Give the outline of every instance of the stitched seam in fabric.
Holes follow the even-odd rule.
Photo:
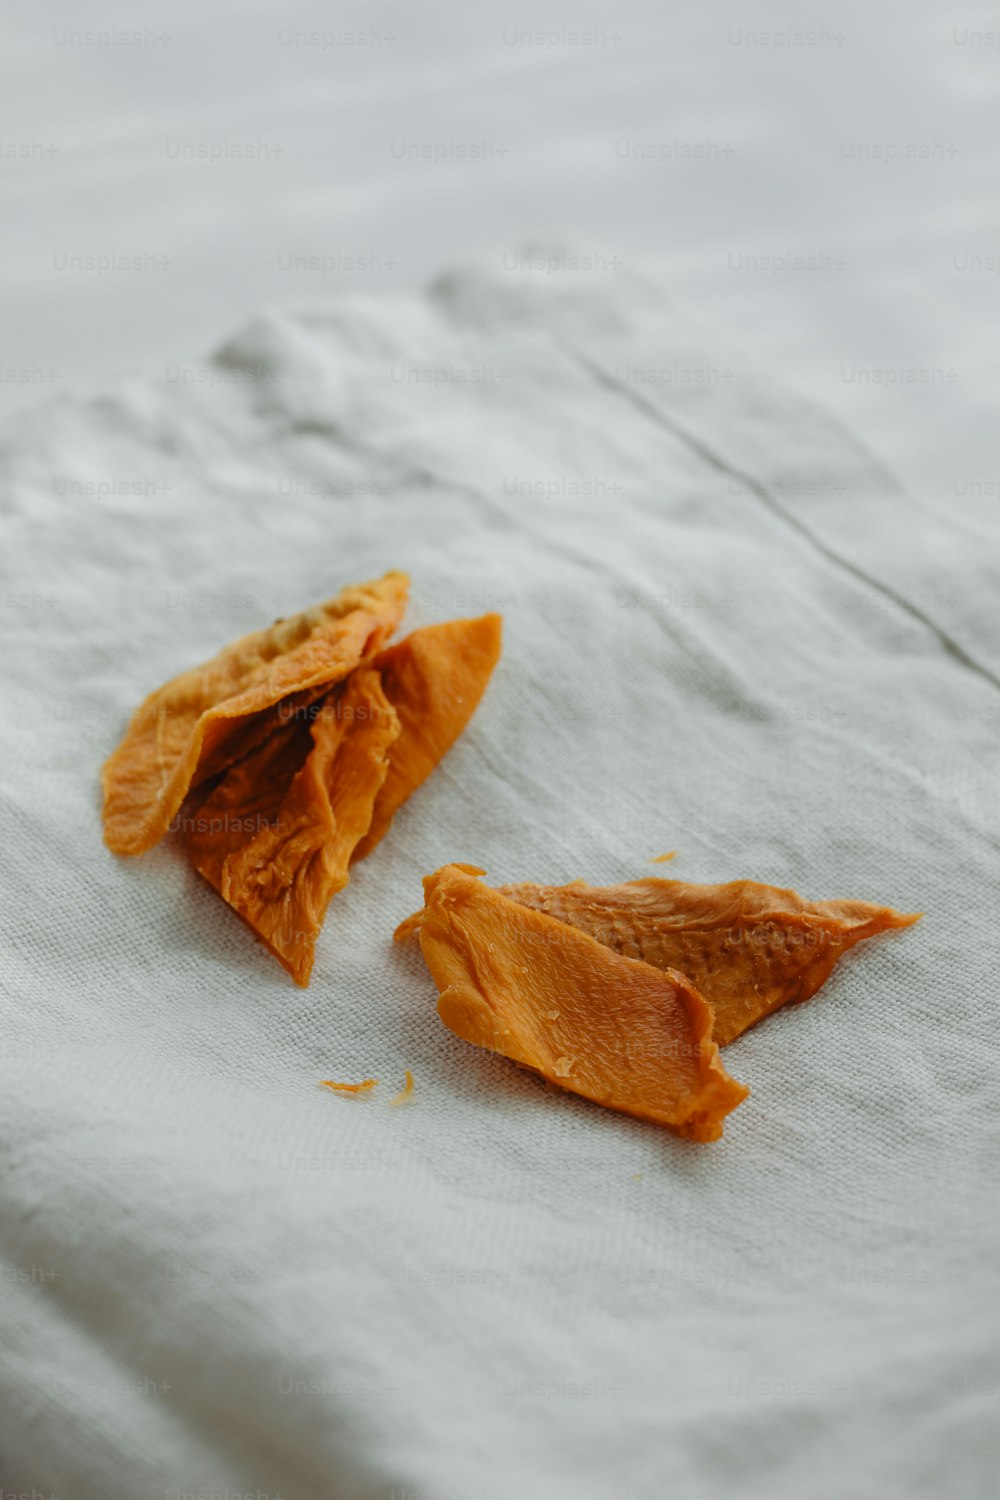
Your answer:
[[[949,632],[906,597],[833,550],[807,526],[787,511],[762,481],[746,470],[731,462],[640,393],[623,384],[577,347],[557,335],[553,335],[555,342],[576,362],[607,388],[613,390],[634,407],[683,442],[713,468],[739,481],[788,526],[803,536],[828,560],[920,622],[936,636],[946,652],[1000,691],[1000,677],[969,654]]]

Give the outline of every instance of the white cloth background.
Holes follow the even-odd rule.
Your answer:
[[[729,1500],[976,1500],[996,1493],[998,1364],[996,939],[1000,838],[995,765],[1000,679],[996,560],[979,538],[920,509],[843,428],[687,319],[654,285],[627,274],[588,290],[475,267],[443,277],[427,297],[329,302],[256,319],[186,382],[139,377],[42,409],[6,430],[0,450],[3,513],[2,954],[0,1484],[76,1500],[122,1500],[205,1491],[315,1500]],[[238,634],[390,566],[412,571],[410,626],[497,607],[506,617],[505,656],[469,731],[331,908],[309,990],[296,989],[167,841],[139,861],[116,860],[100,844],[98,768],[146,691]],[[745,876],[927,912],[917,928],[856,950],[811,1005],[781,1013],[727,1050],[728,1068],[754,1090],[715,1146],[697,1147],[556,1092],[444,1031],[420,955],[391,945],[392,927],[420,902],[420,876],[453,858],[485,865],[490,881],[636,878],[666,849],[680,851],[668,873],[705,882]],[[318,1079],[380,1077],[373,1098],[333,1098]],[[417,1086],[409,1107],[386,1105],[409,1067]],[[702,372],[667,384],[635,376],[648,369]]]
[[[628,269],[656,255],[682,297],[872,441],[910,487],[943,513],[959,512],[997,534],[1000,488],[995,423],[1000,377],[992,334],[1000,314],[1000,205],[993,186],[1000,126],[997,11],[985,0],[757,0],[750,10],[742,0],[624,0],[582,7],[572,1],[337,0],[145,0],[141,11],[129,0],[9,0],[0,18],[0,180],[6,210],[0,260],[0,412],[124,371],[185,360],[217,343],[264,304],[336,294],[420,289],[444,264],[553,226],[574,231],[584,252],[616,254]],[[556,268],[537,275],[587,286],[616,274]],[[113,254],[139,258],[144,270],[101,271],[85,260]],[[410,147],[449,150],[446,161],[406,156]]]

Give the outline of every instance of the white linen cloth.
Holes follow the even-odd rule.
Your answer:
[[[983,540],[923,511],[837,423],[690,321],[653,285],[626,274],[574,291],[532,271],[448,274],[425,297],[346,301],[263,314],[210,360],[47,405],[3,433],[2,874],[0,1487],[78,1500],[245,1493],[295,1500],[782,1500],[971,1500],[996,1494],[998,1364],[996,939],[1000,843],[995,752],[1000,706],[999,566]],[[167,840],[139,861],[115,859],[100,843],[98,771],[142,695],[235,636],[393,566],[413,574],[408,627],[495,608],[505,614],[505,655],[470,729],[330,908],[310,989],[299,991]],[[812,1003],[776,1015],[726,1051],[726,1066],[753,1089],[715,1146],[696,1146],[563,1094],[446,1032],[420,954],[391,944],[393,926],[421,902],[420,876],[453,859],[483,865],[489,882],[748,877],[926,912],[918,927],[856,949]],[[334,1098],[318,1080],[382,1079],[369,1098]],[[409,1106],[387,1107],[409,1067],[417,1085]]]
[[[1,266],[0,417],[58,391],[211,349],[260,306],[355,292],[417,291],[444,266],[493,245],[509,250],[529,226],[572,226],[581,251],[635,268],[656,255],[679,295],[849,423],[926,503],[998,535],[1000,486],[993,415],[1000,403],[1000,366],[991,336],[1000,316],[1000,221],[992,183],[1000,124],[997,19],[987,0],[882,0],[757,0],[750,15],[744,0],[620,0],[583,14],[574,0],[480,0],[462,10],[451,0],[318,0],[151,0],[88,0],[85,14],[58,0],[0,7],[0,162],[6,211]],[[591,281],[596,273],[554,268],[551,279]]]

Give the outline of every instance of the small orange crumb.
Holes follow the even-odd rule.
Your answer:
[[[327,1080],[321,1081],[320,1085],[333,1091],[355,1095],[364,1094],[369,1092],[376,1087],[378,1080],[373,1078],[368,1078],[359,1083],[346,1083]]]
[[[405,1072],[405,1081],[403,1089],[389,1101],[391,1106],[398,1106],[407,1103],[413,1094],[414,1088],[414,1080],[411,1072],[408,1068]]]
[[[675,858],[678,851],[674,850],[654,857],[649,862],[660,863],[669,861]]]

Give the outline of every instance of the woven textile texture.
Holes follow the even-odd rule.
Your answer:
[[[262,315],[207,361],[51,403],[2,433],[2,869],[0,1487],[78,1500],[140,1500],[202,1492],[320,1500],[983,1500],[996,1493],[998,1124],[996,915],[1000,894],[996,745],[1000,711],[1000,565],[984,540],[921,509],[852,435],[632,274],[582,292],[531,275],[470,268],[443,277],[424,297],[336,302]],[[138,861],[113,858],[101,844],[98,770],[144,694],[232,638],[393,566],[414,579],[406,628],[498,608],[506,618],[504,656],[470,729],[330,908],[309,990],[298,990],[167,840]],[[776,1015],[727,1050],[727,1068],[753,1090],[716,1145],[699,1147],[562,1094],[445,1031],[420,954],[391,944],[393,926],[421,903],[420,876],[453,859],[485,867],[488,881],[759,878],[818,898],[857,897],[926,913],[921,924],[850,953],[816,1000]],[[366,1098],[333,1097],[317,1081],[374,1076],[381,1087]],[[416,1089],[405,1108],[387,1107],[409,1067]]]

